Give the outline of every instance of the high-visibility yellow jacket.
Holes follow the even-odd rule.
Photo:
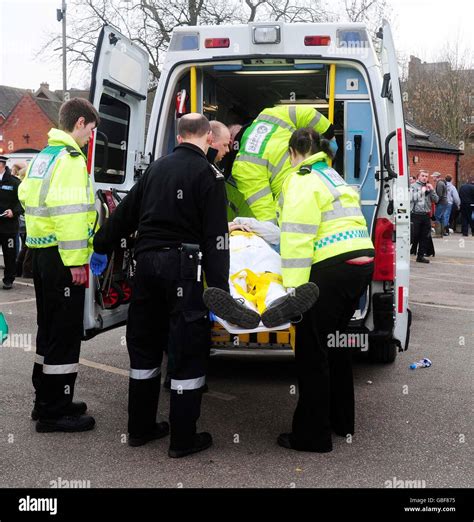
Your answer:
[[[374,249],[360,205],[359,196],[355,190],[348,186],[341,176],[333,169],[327,165],[328,158],[325,153],[319,152],[301,163],[297,171],[292,172],[285,180],[279,200],[279,218],[281,229],[281,242],[280,246],[283,282],[285,287],[296,287],[309,281],[312,264],[330,264],[335,261],[348,259],[361,256],[374,256]]]
[[[230,176],[226,181],[227,207],[227,217],[229,222],[233,221],[237,217],[255,217],[253,213],[245,200],[243,195],[237,188],[235,180]]]
[[[52,128],[48,135],[48,146],[40,152],[30,164],[24,179],[19,188],[19,198],[25,211],[27,234],[26,245],[30,248],[45,248],[57,245],[62,260],[65,266],[79,266],[87,264],[92,251],[92,237],[96,220],[93,186],[87,171],[85,158],[79,146],[71,136],[63,131]]]
[[[321,135],[329,129],[330,121],[310,106],[280,106],[263,110],[245,132],[242,138],[239,151],[234,162],[232,170],[232,176],[255,217],[259,220],[276,222],[276,208],[275,201],[278,197],[284,180],[291,170],[291,166],[289,158],[289,140],[293,132],[298,128],[311,127]]]

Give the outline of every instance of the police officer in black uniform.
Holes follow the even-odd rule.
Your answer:
[[[212,138],[209,121],[201,114],[191,113],[181,117],[178,126],[178,145],[171,154],[154,161],[95,236],[91,269],[96,274],[104,269],[104,254],[110,254],[121,240],[138,229],[135,252],[137,262],[129,311],[126,336],[131,365],[129,385],[129,445],[138,446],[171,433],[169,456],[177,458],[211,447],[212,437],[208,432],[196,433],[196,423],[200,415],[202,391],[204,387],[210,348],[210,323],[207,310],[202,300],[204,273],[208,285],[228,291],[229,257],[227,234],[226,199],[223,175],[206,161],[206,153]],[[171,368],[170,427],[167,422],[155,423],[160,389],[160,373],[163,351],[170,337]]]
[[[21,181],[11,174],[10,170],[6,165],[8,158],[5,156],[0,156],[0,243],[3,252],[5,271],[4,269],[3,289],[8,290],[12,288],[16,273],[16,268],[17,238],[19,227],[19,215],[24,212],[18,198],[18,187]]]

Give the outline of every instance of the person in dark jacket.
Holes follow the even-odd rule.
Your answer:
[[[459,191],[459,195],[461,203],[461,215],[462,225],[461,229],[463,236],[468,236],[468,231],[470,227],[473,236],[474,234],[474,221],[473,217],[474,209],[474,177],[469,178],[469,182],[462,185]]]
[[[5,268],[4,270],[3,289],[8,290],[12,288],[16,273],[17,236],[19,229],[19,216],[24,212],[18,198],[18,187],[21,182],[18,178],[12,175],[9,168],[6,165],[8,158],[5,156],[0,156],[0,243],[2,248]]]
[[[449,211],[448,198],[448,192],[447,183],[445,179],[441,178],[439,173],[433,173],[433,178],[437,179],[435,190],[438,197],[438,201],[436,205],[435,214],[435,221],[440,224],[440,234],[446,236],[450,234],[445,230],[448,225],[449,221],[448,209]]]
[[[432,203],[437,203],[439,198],[432,185],[428,181],[428,173],[424,172],[420,172],[418,176],[418,180],[410,186],[411,216],[413,225],[412,246],[411,252],[417,256],[416,261],[423,263],[429,263],[425,256],[429,255],[431,232],[431,222],[430,215]]]
[[[208,432],[196,433],[196,423],[200,415],[201,400],[206,374],[211,341],[208,312],[202,300],[204,275],[209,286],[215,286],[228,292],[229,262],[228,233],[224,176],[206,160],[206,156],[212,137],[209,121],[200,114],[192,113],[181,117],[178,126],[178,145],[172,153],[153,162],[94,238],[94,253],[91,259],[91,269],[96,275],[105,269],[108,254],[133,232],[138,231],[135,247],[136,267],[129,310],[126,336],[131,365],[129,387],[129,445],[138,446],[171,433],[168,456],[177,458],[206,449],[212,445],[212,437]],[[169,345],[171,363],[170,426],[167,422],[155,423],[160,389],[160,372],[163,350]]]

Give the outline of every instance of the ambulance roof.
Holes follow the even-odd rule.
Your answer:
[[[174,29],[166,59],[167,64],[185,61],[213,59],[225,58],[238,60],[250,56],[275,56],[346,59],[355,59],[364,62],[368,67],[378,63],[371,39],[364,24],[356,23],[293,23],[270,22],[233,25],[201,26],[193,26],[179,27]]]

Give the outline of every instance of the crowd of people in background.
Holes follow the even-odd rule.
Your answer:
[[[432,175],[436,182],[434,187],[429,181],[429,173],[421,171],[417,178],[410,176],[411,222],[411,254],[417,257],[417,262],[430,263],[426,258],[435,255],[434,247],[432,239],[432,226],[439,231],[439,235],[448,236],[456,231],[456,224],[461,213],[461,234],[467,238],[469,229],[474,236],[474,176],[460,187],[459,193],[449,174],[443,178],[438,172]]]

